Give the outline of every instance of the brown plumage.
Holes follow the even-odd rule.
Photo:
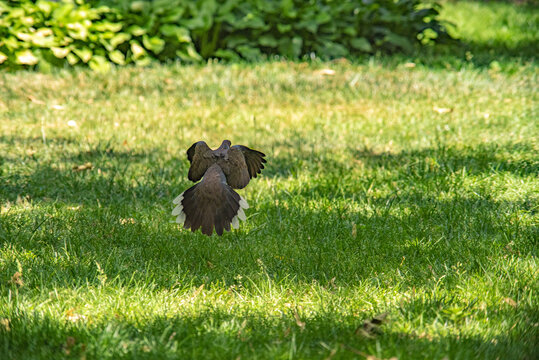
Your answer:
[[[205,142],[200,141],[192,145],[187,151],[187,156],[190,163],[188,178],[194,182],[201,181],[179,195],[173,202],[176,206],[171,214],[177,216],[177,222],[193,232],[200,228],[202,232],[208,236],[212,235],[214,227],[219,236],[223,234],[223,230],[230,231],[231,226],[238,229],[240,219],[245,221],[245,214],[243,209],[247,209],[250,205],[233,189],[241,189],[248,185],[251,178],[256,178],[264,167],[265,159],[265,154],[241,145],[231,146],[230,140],[224,140],[219,148],[215,150],[210,149]]]

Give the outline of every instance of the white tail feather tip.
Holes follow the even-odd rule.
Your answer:
[[[176,222],[181,225],[183,225],[185,221],[186,217],[185,213],[182,212],[176,219]]]
[[[244,212],[243,208],[240,207],[236,216],[241,220],[245,221],[246,220],[246,216]]]
[[[237,216],[233,217],[233,218],[231,222],[232,228],[237,229],[239,228],[239,221]]]
[[[173,200],[173,204],[180,204],[180,203],[183,199],[184,192],[183,194],[183,192]]]
[[[244,198],[240,196],[240,199],[239,204],[241,208],[247,209],[249,208],[249,204],[247,202]]]
[[[178,215],[183,212],[183,207],[181,204],[177,206],[173,209],[172,214],[174,216]]]

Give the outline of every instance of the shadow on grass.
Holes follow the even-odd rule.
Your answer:
[[[468,173],[478,175],[486,173],[507,172],[520,176],[527,176],[539,173],[539,161],[532,156],[536,151],[532,145],[523,143],[496,144],[488,143],[472,147],[466,147],[462,149],[457,149],[449,147],[429,148],[422,150],[404,151],[400,153],[376,152],[369,149],[350,149],[356,159],[365,161],[371,167],[383,166],[389,168],[407,167],[411,170],[415,166],[424,166],[428,160],[433,169],[440,169],[442,173],[464,171]],[[504,156],[524,153],[526,158],[515,160]]]
[[[393,272],[399,267],[410,286],[420,286],[424,278],[432,278],[433,270],[464,263],[468,272],[481,272],[489,255],[505,253],[504,247],[512,241],[516,251],[528,254],[537,230],[513,215],[520,211],[536,214],[535,198],[516,201],[496,201],[487,194],[479,194],[475,197],[459,194],[460,183],[450,175],[457,173],[486,174],[503,171],[524,177],[539,173],[539,163],[528,159],[514,161],[496,153],[531,152],[532,148],[525,144],[508,144],[503,146],[487,145],[461,150],[440,148],[398,153],[374,153],[368,150],[349,150],[365,166],[372,169],[384,168],[390,171],[386,178],[348,179],[346,185],[339,182],[349,165],[327,158],[317,165],[327,171],[317,175],[318,179],[289,191],[277,190],[272,200],[256,204],[248,213],[252,217],[243,228],[219,238],[178,230],[169,214],[172,198],[191,184],[186,179],[180,180],[176,173],[186,170],[186,162],[176,158],[162,165],[151,154],[112,150],[102,147],[64,156],[65,168],[54,168],[49,164],[36,164],[32,173],[24,176],[11,175],[0,186],[0,194],[6,200],[29,199],[35,208],[21,212],[3,211],[0,215],[0,239],[2,244],[37,253],[46,252],[50,255],[63,247],[78,260],[58,269],[44,257],[42,265],[52,282],[83,282],[88,278],[96,278],[96,260],[110,272],[108,277],[150,276],[161,286],[170,286],[178,276],[187,274],[196,284],[220,280],[233,284],[235,276],[262,276],[260,261],[276,280],[292,277],[299,281],[327,282],[333,278],[344,283],[377,277],[376,273]],[[289,168],[295,174],[303,172],[302,165],[312,161],[312,153],[297,150],[296,155],[286,154],[271,158],[264,176],[285,176]],[[392,195],[382,197],[370,195],[368,187],[380,185],[395,180],[402,182]],[[72,171],[71,164],[90,162],[96,167],[88,171]],[[143,178],[130,172],[130,167],[149,167]],[[440,200],[438,194],[444,191],[452,196]],[[353,199],[352,206],[345,205]]]
[[[393,171],[390,176],[406,181],[390,196],[374,196],[352,183],[345,193],[335,191],[344,165],[335,163],[336,174],[327,174],[330,180],[310,183],[291,191],[278,190],[272,200],[257,203],[247,214],[252,218],[240,229],[219,238],[179,230],[170,215],[170,199],[189,183],[178,182],[176,161],[164,166],[154,164],[143,154],[92,151],[73,155],[79,161],[90,161],[112,173],[107,176],[94,171],[77,172],[38,165],[28,177],[7,179],[0,187],[3,196],[14,201],[19,196],[28,196],[34,207],[23,211],[4,210],[0,215],[0,244],[18,253],[29,253],[40,258],[36,263],[28,260],[35,272],[27,281],[46,286],[99,282],[96,261],[105,270],[109,279],[116,279],[124,285],[131,277],[166,288],[174,285],[178,279],[186,279],[196,285],[218,281],[234,286],[238,275],[254,279],[263,279],[267,276],[278,282],[285,279],[305,283],[316,281],[325,285],[334,278],[337,283],[346,284],[367,280],[375,284],[393,284],[420,287],[431,283],[455,266],[460,266],[468,273],[482,274],[491,262],[505,255],[529,254],[536,242],[537,229],[517,216],[518,212],[537,212],[534,199],[518,201],[497,201],[485,194],[472,197],[458,193],[459,183],[452,182],[450,174],[465,168],[479,173],[503,170],[529,176],[538,164],[525,162],[516,164],[495,157],[488,147],[463,154],[453,151],[428,150],[395,154],[374,154],[362,150],[356,154],[371,168],[385,167]],[[126,166],[139,166],[142,162],[149,165],[148,175],[141,179],[119,170]],[[287,156],[270,160],[269,177],[284,172]],[[439,157],[442,170],[423,165],[428,156]],[[2,278],[7,282],[18,266],[13,258]],[[458,277],[448,275],[445,281],[449,284],[459,282]],[[58,266],[58,251],[66,257],[65,262]],[[442,190],[452,195],[444,199],[437,196]],[[426,184],[420,189],[415,182],[420,179]],[[523,145],[515,145],[519,149],[530,150]],[[512,151],[517,148],[507,147],[503,151]],[[381,184],[391,180],[377,179]]]
[[[136,202],[153,201],[173,194],[169,193],[170,183],[178,182],[178,172],[187,171],[187,160],[172,160],[162,166],[155,166],[156,163],[162,163],[159,150],[151,150],[144,152],[114,148],[110,143],[100,143],[87,149],[74,152],[70,149],[64,150],[62,146],[79,144],[74,140],[63,138],[49,140],[49,151],[62,152],[54,161],[46,160],[46,154],[32,153],[23,159],[0,156],[0,164],[9,162],[12,168],[21,167],[24,171],[3,172],[3,181],[0,185],[0,197],[11,202],[21,198],[31,200],[63,203],[67,204],[118,205]],[[10,139],[2,139],[8,143],[32,144],[40,139]],[[138,175],[133,174],[132,168],[138,168]]]
[[[536,61],[539,48],[537,42],[529,41],[522,41],[515,44],[508,45],[502,42],[480,43],[460,40],[452,42],[449,44],[442,44],[438,45],[433,48],[423,48],[410,55],[395,55],[381,60],[389,64],[396,63],[402,63],[405,59],[411,60],[419,64],[435,69],[446,69],[450,68],[459,69],[463,67],[472,66],[479,69],[493,69],[493,61],[504,70],[510,73],[518,70],[518,66],[523,63],[532,63]]]
[[[465,173],[477,175],[500,172],[507,172],[524,177],[539,173],[539,160],[533,155],[538,151],[531,144],[523,143],[507,143],[503,144],[489,143],[459,148],[442,146],[417,150],[397,152],[381,152],[360,146],[347,148],[345,157],[332,152],[327,149],[320,150],[316,144],[308,143],[300,144],[296,140],[290,139],[276,145],[294,150],[271,158],[264,172],[264,176],[275,177],[287,177],[294,176],[302,172],[309,172],[314,169],[329,174],[334,173],[342,175],[343,170],[352,169],[357,166],[364,165],[371,169],[384,168],[396,174],[396,178],[413,175],[446,176],[450,173],[465,170]],[[518,155],[519,159],[513,159],[514,155]]]
[[[299,326],[292,310],[279,316],[268,316],[263,313],[237,313],[226,310],[209,308],[194,315],[144,318],[142,314],[137,320],[123,319],[121,315],[111,319],[71,321],[59,321],[50,317],[21,313],[11,319],[11,331],[0,330],[3,340],[0,344],[0,352],[5,355],[4,359],[65,357],[112,358],[180,358],[233,359],[243,355],[252,358],[324,358],[339,359],[362,358],[373,355],[378,358],[455,359],[485,358],[532,359],[537,352],[532,341],[523,342],[519,337],[534,330],[524,328],[522,323],[510,332],[487,338],[472,335],[454,334],[448,333],[434,338],[414,331],[398,333],[383,323],[375,332],[365,333],[357,330],[363,328],[362,323],[371,318],[366,314],[344,314],[329,311],[306,316],[301,314],[303,325]],[[389,322],[398,317],[398,312],[410,313],[409,305],[405,304],[390,313]],[[426,323],[440,319],[438,314],[432,316],[427,314],[422,317]],[[494,318],[510,318],[513,314],[502,312]],[[466,320],[462,319],[444,319],[453,325]],[[532,309],[527,308],[525,313],[532,314]],[[533,338],[526,334],[526,340]]]

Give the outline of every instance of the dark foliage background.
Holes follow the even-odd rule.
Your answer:
[[[151,1],[105,0],[49,1],[11,0],[0,2],[0,64],[10,69],[37,65],[43,69],[58,66],[85,64],[96,70],[106,71],[111,63],[122,65],[130,63],[145,65],[152,61],[179,60],[185,62],[194,62],[212,58],[255,61],[273,56],[284,57],[288,59],[354,57],[378,51],[388,53],[413,51],[414,47],[448,39],[443,25],[437,18],[440,5],[416,0],[345,0],[341,1],[323,0],[156,0]]]

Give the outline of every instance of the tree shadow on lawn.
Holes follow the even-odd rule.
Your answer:
[[[396,174],[395,178],[404,178],[413,175],[421,176],[428,175],[443,176],[463,170],[468,174],[480,174],[500,172],[508,172],[520,176],[527,176],[539,173],[539,159],[534,155],[537,151],[532,144],[524,143],[487,143],[459,148],[444,145],[416,150],[406,150],[399,152],[389,152],[377,151],[360,145],[346,148],[339,158],[339,147],[333,153],[331,149],[319,149],[315,143],[303,143],[299,145],[295,139],[289,139],[277,144],[273,147],[283,147],[293,149],[293,151],[281,153],[274,157],[269,154],[269,162],[263,175],[267,177],[289,177],[305,172],[322,171],[328,174],[335,173],[340,176],[348,170],[358,166],[364,165],[369,169],[377,169],[384,168]],[[519,159],[512,159],[511,155],[519,154]]]
[[[367,150],[348,149],[370,169],[386,168],[390,170],[389,179],[361,179],[351,181],[339,190],[335,181],[314,181],[290,191],[276,190],[273,198],[254,205],[247,213],[251,218],[238,230],[219,238],[177,229],[170,214],[172,198],[191,184],[177,173],[186,172],[187,161],[173,158],[164,162],[146,153],[107,151],[105,146],[63,157],[68,164],[90,162],[96,167],[87,171],[73,171],[69,165],[62,169],[36,163],[32,173],[21,177],[11,176],[0,185],[2,197],[14,202],[18,197],[30,199],[35,208],[17,212],[3,211],[0,215],[0,240],[3,246],[39,254],[39,258],[34,275],[49,284],[84,284],[87,280],[98,281],[97,261],[109,276],[125,282],[132,277],[153,282],[161,287],[172,286],[179,279],[187,279],[195,285],[217,281],[235,285],[237,275],[252,278],[264,278],[268,275],[275,280],[328,283],[334,278],[338,283],[349,284],[367,279],[373,283],[390,285],[398,271],[401,285],[420,286],[450,271],[451,266],[463,266],[468,273],[481,273],[493,257],[531,252],[538,230],[513,215],[521,211],[536,214],[535,199],[516,201],[496,201],[487,194],[474,196],[460,194],[450,175],[462,171],[479,174],[504,170],[524,177],[539,172],[538,163],[530,160],[513,161],[497,156],[492,144],[461,152],[444,148],[396,153],[373,153]],[[310,160],[310,153],[298,151],[297,157],[287,153],[271,159],[265,176],[280,177],[286,174],[288,164],[297,174],[304,170],[297,165]],[[382,185],[395,179],[404,181],[398,190],[387,196],[374,196],[356,183]],[[335,171],[321,174],[331,179],[341,177],[347,164],[329,159]],[[504,153],[529,152],[531,148],[524,144],[510,144],[500,148]],[[148,166],[148,172],[143,178],[128,171],[130,166]],[[58,267],[56,254],[61,249],[70,260]],[[7,282],[16,269],[14,259],[9,266],[13,271],[3,274]],[[444,190],[452,196],[443,200],[437,196]],[[436,166],[431,167],[428,158],[435,159]],[[95,168],[103,169],[100,175]]]
[[[34,209],[1,214],[0,241],[5,250],[13,249],[16,254],[6,264],[7,271],[0,277],[7,282],[17,269],[17,261],[30,270],[24,275],[28,286],[78,286],[88,283],[99,284],[102,268],[108,278],[125,287],[135,280],[153,284],[159,288],[170,288],[179,282],[193,286],[220,282],[227,286],[237,285],[239,276],[255,281],[271,279],[277,283],[317,283],[327,286],[332,283],[348,286],[364,282],[377,286],[406,288],[432,286],[443,276],[445,286],[452,286],[461,282],[460,273],[481,275],[504,257],[532,253],[537,229],[513,216],[517,211],[533,211],[526,201],[515,202],[457,196],[444,200],[413,190],[399,195],[370,199],[369,210],[363,211],[331,203],[331,197],[313,197],[299,189],[296,194],[281,192],[275,194],[281,205],[271,201],[259,203],[248,214],[252,218],[238,231],[227,233],[221,238],[178,229],[167,208],[148,199],[141,205],[136,195],[140,190],[116,188],[113,182],[113,191],[102,205],[90,201],[79,204],[78,196],[70,203],[34,202]],[[330,206],[309,206],[313,201]],[[78,194],[67,189],[63,194]]]
[[[123,283],[132,277],[151,281],[162,287],[172,286],[179,278],[188,279],[195,285],[217,281],[235,285],[237,275],[253,278],[291,279],[295,281],[327,283],[333,279],[345,285],[364,280],[389,285],[397,271],[401,274],[400,285],[419,286],[449,272],[452,266],[463,266],[468,273],[481,273],[492,257],[530,252],[537,229],[513,216],[517,211],[536,212],[533,199],[518,201],[498,201],[486,196],[474,198],[458,194],[453,183],[447,182],[448,174],[466,168],[468,172],[485,173],[502,170],[525,176],[537,171],[537,163],[525,161],[516,163],[498,158],[488,146],[462,154],[454,150],[432,149],[394,154],[373,154],[367,151],[357,151],[357,157],[373,168],[385,167],[392,170],[397,178],[410,178],[410,170],[418,163],[419,172],[412,172],[412,181],[390,196],[376,197],[351,185],[353,194],[334,191],[334,182],[308,184],[292,192],[279,190],[272,200],[259,203],[248,211],[249,221],[239,230],[218,238],[178,229],[170,215],[170,199],[191,184],[176,175],[187,162],[174,159],[161,165],[141,153],[91,151],[69,156],[79,162],[90,161],[104,170],[100,176],[95,170],[76,172],[69,168],[62,170],[45,165],[37,165],[34,172],[24,178],[11,178],[0,187],[4,197],[15,202],[18,196],[30,198],[35,209],[11,213],[7,210],[0,214],[0,239],[3,246],[40,255],[41,262],[36,265],[35,276],[50,284],[83,284],[89,279],[98,281],[97,261],[110,278],[119,278]],[[268,177],[284,174],[289,154],[270,160]],[[143,179],[126,176],[128,166],[148,165],[150,172]],[[422,171],[427,157],[436,157],[439,167]],[[427,184],[426,188],[436,188],[436,192],[418,189],[414,184],[414,176]],[[58,266],[55,252],[63,250],[70,260]],[[438,199],[438,192],[445,189],[453,195],[450,199]],[[503,151],[530,150],[526,145],[518,144]],[[344,204],[353,198],[362,211]],[[10,267],[17,271],[14,260]],[[333,163],[333,167],[345,166]]]
[[[33,154],[25,159],[5,156],[0,156],[0,164],[10,162],[14,168],[24,161],[24,168],[31,168],[31,171],[0,173],[4,178],[0,186],[0,197],[8,201],[15,201],[19,198],[42,200],[70,204],[106,204],[117,205],[125,202],[142,201],[146,199],[149,201],[172,195],[168,190],[171,182],[175,183],[179,172],[187,171],[187,159],[183,160],[172,159],[165,162],[160,157],[160,151],[153,149],[143,152],[126,149],[117,149],[109,142],[103,142],[90,146],[85,150],[74,151],[70,148],[64,149],[63,146],[77,146],[79,142],[71,139],[59,138],[50,140],[49,145],[61,147],[51,151],[63,152],[53,161],[41,159],[45,156],[41,153]],[[134,167],[143,167],[147,169],[143,177],[129,171]],[[26,143],[30,139],[21,139],[21,143]]]
[[[232,359],[241,355],[256,358],[325,358],[338,359],[363,358],[372,355],[382,358],[442,359],[448,357],[454,359],[485,358],[532,359],[537,352],[533,343],[533,329],[525,329],[525,322],[521,322],[509,332],[493,336],[484,337],[459,332],[458,328],[467,318],[454,319],[436,312],[422,315],[423,322],[445,321],[452,331],[441,331],[434,334],[419,333],[412,328],[408,331],[398,330],[400,325],[391,323],[398,321],[399,313],[421,315],[403,303],[398,309],[389,309],[388,322],[376,327],[371,331],[365,331],[365,325],[373,316],[365,313],[347,314],[334,311],[305,315],[296,313],[292,310],[279,316],[269,316],[263,312],[239,312],[209,307],[193,315],[155,316],[140,314],[136,319],[125,319],[121,313],[112,318],[92,319],[90,314],[86,320],[64,321],[47,316],[21,312],[11,318],[10,331],[0,328],[3,339],[0,348],[6,359],[16,359],[30,356],[40,358],[62,357],[117,358],[174,358],[178,357]],[[491,320],[514,319],[514,314],[510,309],[491,316]],[[533,309],[526,308],[524,313],[533,314]]]
[[[431,162],[430,166],[439,169],[445,175],[450,172],[454,173],[464,170],[468,174],[476,174],[500,172],[508,172],[520,176],[527,176],[539,173],[539,160],[533,155],[537,152],[531,144],[521,143],[509,143],[505,144],[487,143],[472,147],[467,146],[463,149],[441,146],[437,148],[430,148],[419,150],[404,151],[399,153],[377,152],[367,148],[350,149],[355,158],[366,162],[370,167],[406,168],[408,174],[414,167],[424,167],[426,159]],[[523,153],[527,155],[523,158],[515,160],[506,156]]]
[[[536,61],[539,50],[537,42],[529,41],[521,41],[515,44],[507,45],[509,44],[495,40],[490,43],[466,41],[461,40],[459,41],[452,41],[447,44],[442,44],[436,45],[431,48],[420,48],[413,53],[408,55],[396,55],[382,60],[390,64],[400,64],[405,61],[411,61],[433,69],[437,69],[446,70],[451,68],[456,69],[472,66],[479,69],[496,69],[496,66],[501,67],[505,72],[517,72],[523,63],[532,63]],[[492,63],[496,61],[496,65]]]

